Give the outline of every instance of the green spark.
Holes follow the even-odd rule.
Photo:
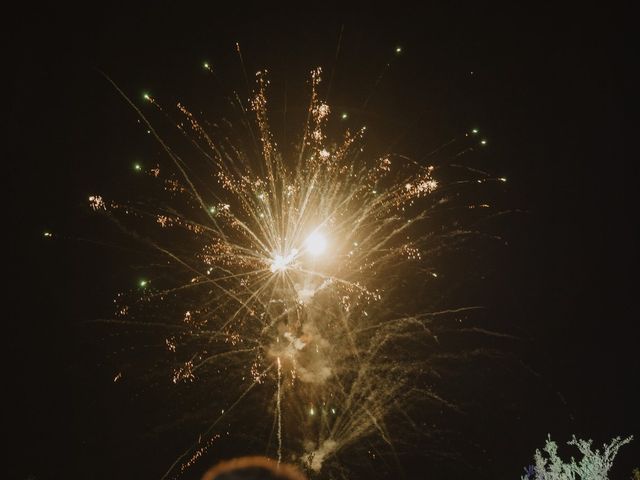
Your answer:
[[[475,129],[472,129],[472,133],[475,134],[479,133],[479,130],[477,128],[473,128]]]
[[[402,48],[401,46],[397,46],[395,49],[395,53],[398,54],[402,53]]]
[[[137,171],[142,171],[142,165],[139,163],[135,163],[133,166],[134,170]]]
[[[146,280],[143,279],[139,281],[139,285],[142,289],[143,288],[147,286],[149,282]]]
[[[342,119],[345,120],[348,118],[348,114],[347,112],[343,112],[341,116]]]

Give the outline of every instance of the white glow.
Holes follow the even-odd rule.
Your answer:
[[[323,235],[317,232],[313,232],[312,234],[308,236],[305,242],[306,247],[306,251],[313,255],[318,255],[322,254],[325,250],[327,245],[327,241]]]
[[[298,251],[297,249],[293,249],[290,254],[286,256],[280,255],[275,255],[271,263],[270,269],[273,273],[285,271],[292,262],[294,261]]]
[[[276,255],[272,262],[271,267],[271,271],[275,273],[277,271],[283,271],[286,267],[286,262],[284,257],[280,255]]]

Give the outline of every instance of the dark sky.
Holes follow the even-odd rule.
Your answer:
[[[502,204],[515,212],[498,225],[509,246],[491,264],[491,282],[483,292],[491,323],[522,339],[507,347],[506,363],[472,389],[477,409],[455,422],[455,432],[440,444],[419,444],[402,458],[406,478],[421,478],[424,471],[436,478],[516,478],[548,434],[562,441],[573,433],[602,442],[616,435],[640,434],[638,379],[638,337],[635,274],[638,270],[637,203],[638,167],[626,136],[623,13],[612,7],[547,7],[531,3],[500,8],[481,2],[416,7],[399,1],[376,7],[367,3],[269,6],[241,2],[184,7],[181,2],[159,2],[152,6],[90,6],[85,10],[66,7],[25,5],[11,18],[10,103],[10,155],[4,159],[10,182],[5,224],[9,309],[4,319],[9,423],[9,478],[158,478],[185,442],[179,436],[159,446],[161,436],[144,436],[144,421],[166,408],[168,400],[148,394],[144,408],[125,391],[114,392],[109,369],[88,337],[109,338],[82,325],[107,313],[114,292],[132,277],[116,249],[84,241],[114,236],[88,219],[86,196],[119,181],[145,146],[132,140],[135,115],[98,72],[103,70],[134,98],[147,88],[170,104],[175,97],[207,102],[218,93],[203,93],[201,61],[211,61],[228,89],[244,87],[233,44],[239,40],[249,73],[267,67],[276,86],[289,85],[294,100],[310,69],[319,65],[334,73],[330,103],[390,132],[402,151],[420,157],[467,129],[478,126],[490,141],[477,166],[509,179]],[[640,457],[640,440],[622,449],[613,478],[627,478]],[[463,453],[464,460],[444,461],[431,450]],[[376,87],[375,82],[387,61],[394,61]],[[42,231],[51,230],[58,237],[46,242]],[[404,48],[401,56],[392,55],[397,44]],[[341,30],[341,54],[334,60]],[[361,107],[371,93],[367,110]]]

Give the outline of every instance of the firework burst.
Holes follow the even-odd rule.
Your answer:
[[[161,186],[166,201],[128,202],[112,201],[95,194],[88,199],[91,209],[106,214],[134,236],[154,248],[164,260],[139,285],[142,295],[135,301],[124,294],[117,299],[119,315],[124,322],[144,322],[165,332],[163,346],[172,368],[171,383],[202,382],[217,392],[217,414],[195,444],[172,465],[165,478],[185,471],[222,435],[221,423],[242,410],[271,420],[262,441],[267,452],[280,460],[297,461],[318,473],[340,452],[375,434],[389,445],[393,444],[385,419],[416,397],[447,404],[426,381],[435,371],[436,318],[452,311],[426,311],[427,300],[413,298],[416,292],[426,292],[438,275],[431,261],[444,248],[443,239],[465,238],[470,232],[458,226],[447,228],[438,223],[438,211],[451,208],[452,185],[440,188],[435,167],[390,154],[372,158],[363,151],[365,128],[344,131],[338,140],[326,133],[332,108],[320,99],[321,69],[312,71],[310,101],[300,139],[290,155],[281,150],[269,125],[266,73],[256,74],[256,90],[248,104],[253,118],[242,126],[250,141],[238,141],[237,128],[232,122],[202,123],[185,105],[178,103],[179,120],[172,121],[203,162],[199,170],[171,149],[137,107],[128,99],[171,160],[169,167],[137,168]],[[143,97],[163,114],[169,116],[149,93]],[[236,98],[241,112],[245,106]]]

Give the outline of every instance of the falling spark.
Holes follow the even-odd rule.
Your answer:
[[[89,205],[94,211],[102,209],[106,209],[106,206],[101,196],[97,195],[91,195],[93,196],[89,196]]]
[[[281,389],[282,377],[281,362],[280,357],[277,357],[277,407],[277,416],[278,428],[277,433],[278,443],[277,458],[278,466],[281,462],[282,458],[282,411],[281,406],[282,394]]]

